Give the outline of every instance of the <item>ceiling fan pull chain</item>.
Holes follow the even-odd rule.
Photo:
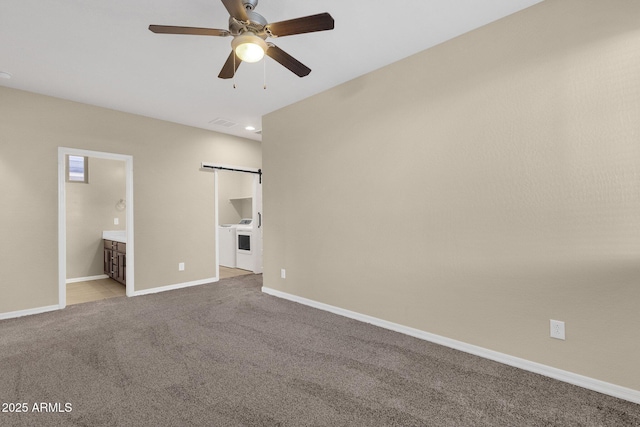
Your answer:
[[[264,84],[263,89],[265,90],[267,89],[266,76],[266,58],[264,58],[263,61],[264,79]]]

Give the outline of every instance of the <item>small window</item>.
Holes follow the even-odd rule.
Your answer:
[[[88,183],[88,157],[83,156],[67,155],[67,165],[66,172],[67,170],[66,181],[69,182],[73,182]]]

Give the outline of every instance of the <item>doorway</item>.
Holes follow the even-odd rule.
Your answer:
[[[214,195],[215,203],[214,222],[216,226],[216,253],[215,266],[218,279],[237,276],[248,273],[261,274],[263,269],[262,232],[262,173],[260,169],[206,163],[202,163],[201,169],[214,172]],[[249,185],[237,186],[231,191],[224,187],[223,174],[234,175],[242,174],[245,180],[249,179]],[[226,261],[221,266],[221,251],[232,250],[236,256],[243,260],[239,264],[233,263],[225,265]],[[221,230],[229,231],[233,235],[231,239],[221,239]],[[248,227],[244,224],[238,224],[238,217],[242,223],[250,218],[252,224]],[[235,209],[236,214],[229,216],[228,209]],[[220,227],[225,225],[231,225],[231,227]],[[221,240],[225,247],[221,248]],[[226,248],[227,244],[231,244],[230,248]],[[232,228],[237,225],[237,229]],[[246,258],[250,255],[250,259]]]
[[[67,304],[67,251],[68,247],[67,210],[68,197],[67,190],[67,172],[68,168],[67,161],[68,156],[76,156],[101,160],[114,160],[124,162],[125,186],[123,199],[119,197],[113,201],[114,209],[122,210],[125,218],[126,230],[122,230],[122,238],[126,243],[126,283],[125,292],[126,296],[132,296],[134,291],[134,264],[133,201],[133,156],[63,147],[58,147],[58,248],[59,274],[58,278],[59,292],[59,308],[65,308]],[[94,250],[101,250],[97,246]],[[114,218],[114,224],[118,221]]]

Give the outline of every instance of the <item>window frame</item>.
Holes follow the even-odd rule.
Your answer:
[[[84,156],[67,154],[65,157],[65,181],[71,183],[82,183],[89,184],[89,156]],[[83,179],[73,179],[71,175],[70,164],[70,157],[81,158],[83,159]]]

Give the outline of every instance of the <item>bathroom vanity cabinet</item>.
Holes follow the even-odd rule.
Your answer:
[[[126,285],[126,243],[118,242],[112,240],[104,239],[104,273],[108,276],[121,283]]]

